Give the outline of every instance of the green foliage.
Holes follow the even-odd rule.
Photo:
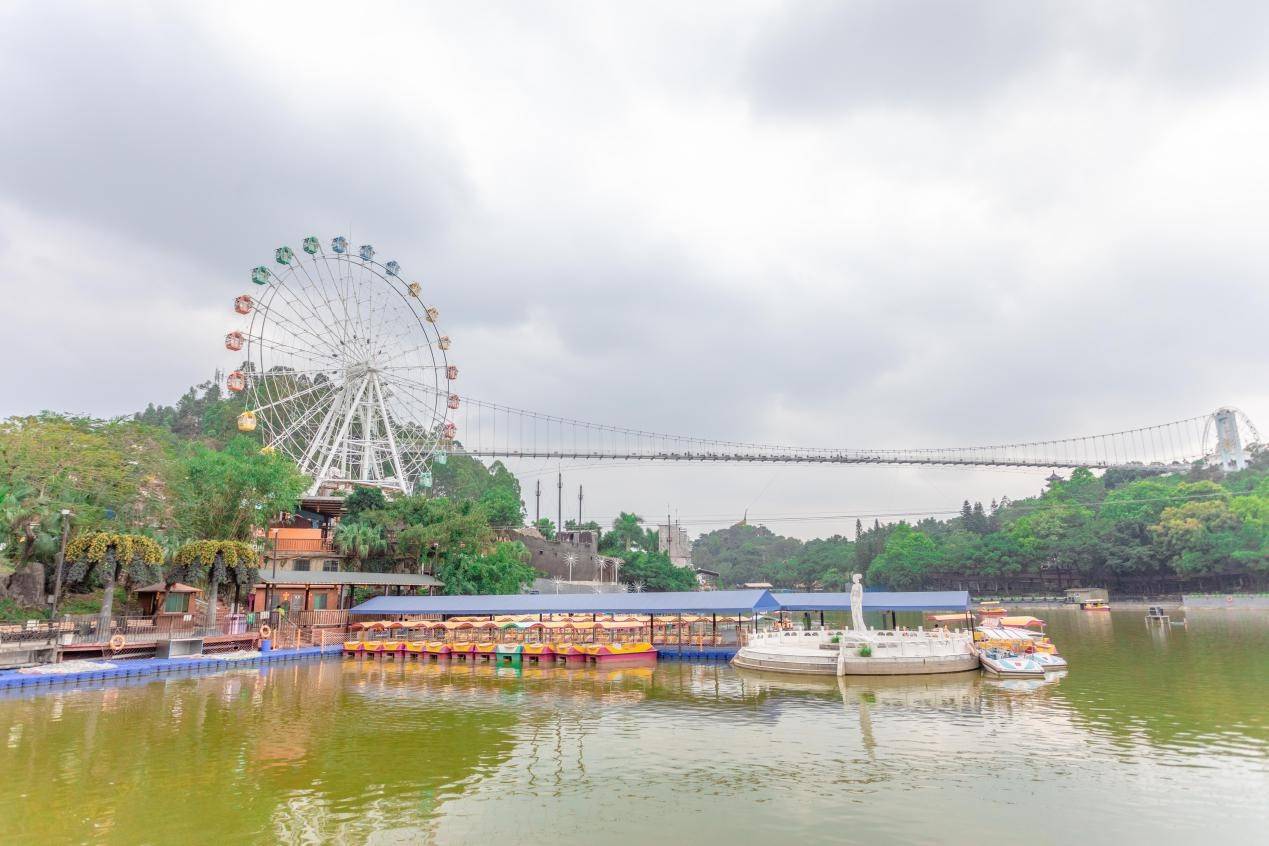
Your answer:
[[[901,522],[888,537],[884,551],[872,561],[865,576],[869,585],[878,585],[894,590],[913,590],[920,586],[925,573],[932,569],[938,559],[937,548],[929,536]]]
[[[521,499],[520,481],[498,460],[488,467],[477,459],[459,452],[450,453],[446,464],[432,464],[433,481],[432,496],[459,501],[480,501],[488,491],[495,489],[509,490],[517,504]],[[499,525],[522,526],[522,516]],[[511,516],[504,513],[499,516]]]
[[[200,444],[190,445],[175,470],[173,488],[177,496],[175,510],[177,521],[186,536],[240,540],[250,540],[255,529],[264,528],[273,515],[293,508],[308,484],[308,479],[297,472],[293,464],[283,456],[261,454],[258,444],[248,437],[238,435],[219,451]]]
[[[361,522],[354,518],[346,518],[337,528],[334,538],[334,546],[352,560],[355,572],[361,570],[361,563],[374,554],[385,550],[387,546],[381,526],[369,523]],[[359,490],[370,490],[363,487]]]
[[[536,577],[537,573],[527,562],[530,556],[526,547],[520,542],[499,542],[487,554],[465,551],[442,558],[436,569],[436,575],[445,584],[445,592],[450,595],[503,594],[517,594]]]
[[[407,572],[434,571],[438,562],[460,554],[484,554],[493,547],[494,535],[486,510],[478,503],[416,494],[394,498],[381,509],[362,512],[354,520],[344,519],[335,537],[337,546],[346,531],[349,538],[358,537],[365,541],[359,560],[364,569],[383,572]],[[353,535],[353,527],[361,525],[377,535],[382,543],[372,541],[367,533]]]
[[[204,581],[210,585],[236,585],[242,588],[252,586],[257,581],[260,557],[256,548],[245,542],[226,540],[198,540],[185,543],[175,554],[172,568],[167,575],[168,583]]]
[[[218,382],[209,381],[189,389],[174,406],[150,405],[145,410],[132,416],[135,421],[154,427],[165,429],[182,438],[199,440],[222,446],[238,435],[236,425],[237,417],[245,410],[244,397],[223,391]]]
[[[383,492],[379,487],[359,486],[344,500],[344,521],[356,521],[364,512],[382,509],[387,506],[387,501]]]
[[[865,645],[858,649],[857,653],[859,657],[866,658],[870,657],[873,655],[871,646]]]
[[[117,532],[136,531],[163,521],[170,511],[164,476],[175,443],[167,433],[132,422],[102,421],[46,413],[38,416],[13,418],[0,422],[0,518],[5,542],[20,550],[17,556],[22,562],[32,557],[45,563],[51,562],[61,530],[60,510],[73,510],[75,525],[81,532],[108,529]]]
[[[489,488],[481,494],[478,501],[491,526],[502,528],[518,528],[524,524],[524,509],[518,493],[518,485],[514,488],[508,486],[500,485]]]
[[[152,539],[145,536],[104,532],[94,532],[75,536],[67,545],[66,565],[63,576],[65,589],[69,592],[83,592],[93,587],[105,584],[113,585],[117,581],[137,586],[155,581],[160,577],[164,556],[162,548]]]
[[[785,581],[787,576],[772,572],[771,565],[790,559],[802,550],[802,543],[796,539],[778,536],[765,527],[739,523],[729,528],[708,533],[697,540],[693,547],[693,564],[699,567],[718,572],[720,583],[729,587],[749,582],[771,581],[775,578]]]
[[[603,554],[619,555],[626,552],[653,551],[657,549],[657,541],[655,532],[642,528],[643,518],[631,513],[622,512],[614,521],[612,530],[601,537],[598,550]]]
[[[641,583],[643,590],[656,592],[669,591],[689,591],[698,588],[694,572],[690,569],[675,566],[665,554],[657,552],[632,552],[624,556],[624,562],[619,571],[619,577],[622,582],[632,585]]]
[[[539,531],[546,540],[553,540],[556,535],[556,528],[554,522],[547,518],[540,518],[531,525]]]

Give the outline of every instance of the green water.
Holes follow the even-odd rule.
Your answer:
[[[1009,843],[1264,843],[1269,803],[1269,615],[1220,611],[1191,613],[1189,629],[1147,630],[1140,609],[1098,614],[1048,609],[1040,612],[1073,669],[1048,682],[992,681],[975,673],[903,680],[809,679],[738,672],[724,665],[663,662],[654,669],[518,669],[333,660],[112,688],[70,690],[0,699],[0,843],[437,843],[622,844]]]

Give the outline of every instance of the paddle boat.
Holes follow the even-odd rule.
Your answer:
[[[453,651],[453,644],[444,640],[435,640],[426,642],[424,653],[428,658],[436,660],[448,659]]]
[[[618,659],[635,658],[656,658],[658,654],[657,649],[649,642],[641,642],[585,644],[580,647],[583,653],[585,661],[589,663],[604,663]]]
[[[496,658],[496,663],[500,665],[519,665],[522,659],[523,647],[523,643],[513,642],[511,643],[499,643],[495,645],[494,657]]]
[[[1042,632],[1044,621],[1033,617],[1005,617],[992,624],[977,627],[974,631],[975,644],[980,651],[994,648],[1030,657],[1046,671],[1068,670],[1068,662],[1058,653],[1055,644]],[[1042,631],[1036,632],[1019,626],[1038,626]]]
[[[989,673],[1006,678],[1044,678],[1045,670],[1035,659],[1033,655],[1022,654],[997,647],[991,647],[979,651],[978,657],[983,669]]]
[[[595,621],[592,630],[593,634],[591,642],[577,645],[586,663],[603,663],[619,659],[642,658],[655,658],[658,652],[651,642],[641,639],[645,624],[635,619],[614,620]]]
[[[979,607],[977,612],[981,618],[1000,617],[1007,615],[1008,611],[999,601],[986,600],[979,603]]]

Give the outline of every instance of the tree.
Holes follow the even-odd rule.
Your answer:
[[[344,501],[344,512],[342,520],[348,522],[356,521],[363,512],[382,509],[387,506],[387,501],[382,490],[378,487],[368,486],[357,486],[354,490]]]
[[[527,548],[522,543],[504,541],[496,544],[488,554],[480,554],[468,551],[442,558],[435,573],[444,584],[446,595],[464,595],[513,594],[518,593],[536,577],[537,573],[527,562],[530,556]]]
[[[200,540],[187,543],[180,548],[174,557],[174,567],[168,572],[167,581],[169,585],[179,581],[191,582],[202,581],[207,585],[207,616],[204,626],[211,628],[215,627],[219,590],[221,586],[233,586],[238,594],[244,586],[249,589],[258,580],[260,557],[255,548],[244,542],[228,540]]]
[[[273,514],[293,509],[310,481],[298,473],[290,461],[278,454],[264,454],[250,438],[239,436],[230,441],[223,450],[217,451],[198,444],[191,446],[177,467],[173,486],[178,494],[176,510],[179,523],[187,536],[246,541],[252,538],[253,530],[266,527]]]
[[[1221,500],[1204,500],[1165,509],[1161,514],[1159,523],[1150,528],[1161,554],[1177,572],[1187,576],[1219,572],[1229,564],[1238,550],[1240,522],[1236,513],[1231,510],[1228,502]]]
[[[517,528],[523,525],[524,517],[524,507],[517,490],[507,486],[495,486],[482,493],[478,501],[484,511],[491,526],[502,528]]]
[[[354,571],[361,572],[362,562],[375,553],[386,549],[387,545],[380,527],[359,522],[343,521],[337,529],[334,538],[334,546],[352,560]]]
[[[173,447],[169,434],[132,422],[102,421],[49,414],[0,421],[0,485],[17,499],[17,504],[42,522],[66,506],[76,511],[78,525],[89,531],[105,528],[139,530],[165,520],[169,508],[163,478]],[[26,557],[37,554],[38,531],[24,538]]]
[[[693,560],[696,565],[719,573],[719,582],[724,585],[737,585],[750,582],[767,580],[769,568],[777,562],[788,561],[803,548],[799,540],[778,535],[765,527],[742,523],[702,535],[693,546]]]
[[[642,584],[644,590],[657,592],[670,591],[694,591],[698,586],[694,572],[688,568],[675,566],[665,554],[657,552],[632,552],[625,559],[619,571],[619,579],[626,584]]]
[[[458,501],[466,500],[477,501],[489,490],[499,488],[510,491],[518,503],[522,499],[519,480],[499,460],[488,466],[480,461],[459,451],[450,454],[445,464],[432,464],[433,480],[432,495]],[[514,525],[522,525],[517,520]]]
[[[482,507],[470,501],[456,502],[446,498],[438,498],[425,501],[420,509],[411,508],[403,515],[406,526],[396,534],[397,557],[416,562],[431,561],[433,572],[439,573],[440,564],[458,556],[483,555],[492,549],[495,538],[486,513]]]
[[[135,585],[148,583],[158,579],[163,561],[163,550],[153,539],[144,536],[103,532],[78,535],[67,545],[66,559],[72,563],[66,574],[66,582],[90,583],[94,578],[102,584],[103,596],[97,630],[104,640],[109,638],[109,629],[116,584]]]
[[[539,531],[546,540],[553,540],[556,535],[556,528],[554,522],[547,518],[539,518],[531,525]]]
[[[631,513],[621,512],[612,525],[612,531],[607,533],[600,539],[600,552],[614,552],[645,549],[646,537],[642,524],[644,518]]]
[[[912,590],[920,587],[925,577],[934,567],[938,559],[936,546],[930,537],[905,523],[899,523],[887,539],[884,550],[872,562],[867,573],[867,580],[870,585],[879,584],[894,590]]]

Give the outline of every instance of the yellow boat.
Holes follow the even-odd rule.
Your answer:
[[[578,647],[586,657],[586,661],[598,663],[618,658],[639,657],[657,657],[657,651],[650,642],[643,641],[628,643],[601,643],[583,644]]]

